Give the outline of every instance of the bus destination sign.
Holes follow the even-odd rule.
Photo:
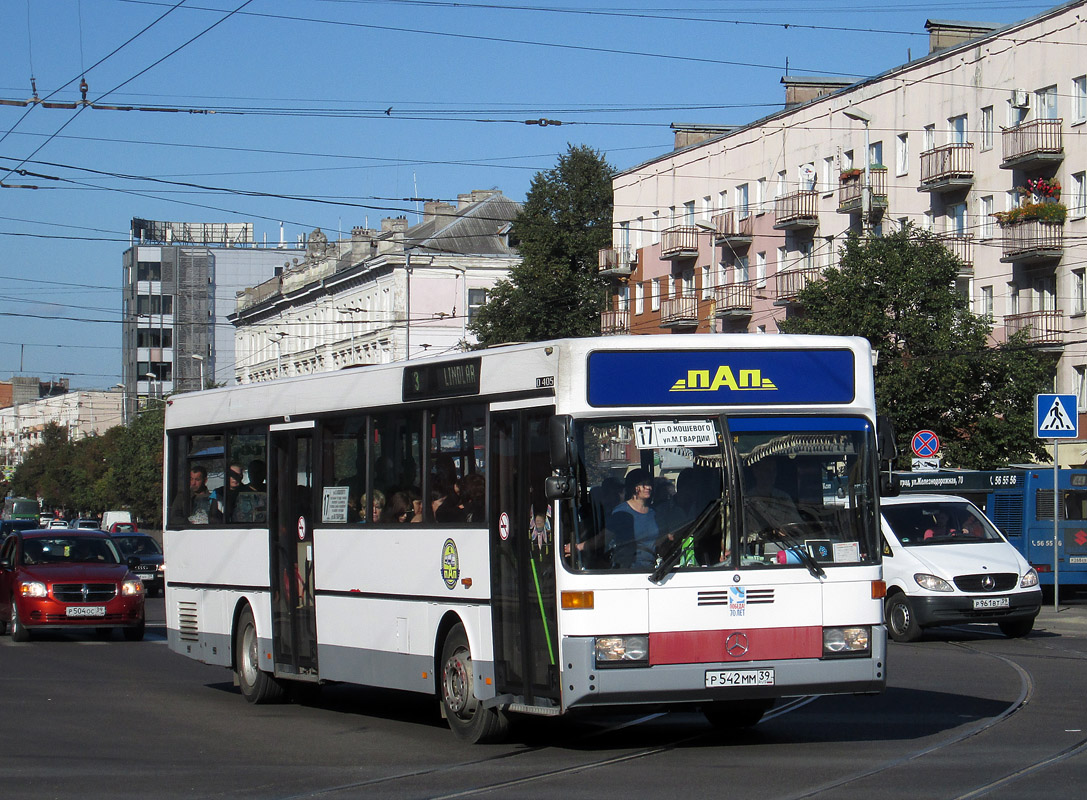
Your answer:
[[[480,394],[480,357],[461,360],[408,366],[404,368],[402,398],[406,401],[473,395]]]

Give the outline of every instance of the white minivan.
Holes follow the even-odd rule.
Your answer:
[[[887,585],[886,626],[893,641],[906,642],[917,640],[925,628],[942,625],[995,622],[1007,637],[1023,637],[1031,631],[1043,600],[1037,573],[974,504],[957,496],[911,494],[881,498],[884,578]]]

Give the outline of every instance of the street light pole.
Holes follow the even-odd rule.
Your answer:
[[[114,388],[117,388],[121,389],[122,395],[122,410],[121,414],[122,420],[122,424],[127,427],[128,420],[127,409],[127,393],[125,383],[117,383]]]
[[[204,356],[200,354],[191,354],[191,358],[199,362],[199,383],[198,390],[202,390],[206,388],[204,372]]]
[[[862,189],[862,228],[865,238],[868,238],[871,231],[871,205],[872,195],[870,161],[870,128],[871,116],[861,111],[854,109],[848,109],[843,112],[847,118],[859,121],[864,125],[864,181]]]

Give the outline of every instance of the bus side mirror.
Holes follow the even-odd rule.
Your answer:
[[[568,477],[564,476],[548,476],[545,480],[545,498],[550,501],[570,498],[574,496],[573,480]]]
[[[572,431],[572,419],[567,415],[557,415],[552,417],[549,422],[549,438],[551,462],[553,469],[564,472],[569,471],[573,464]]]
[[[897,447],[893,421],[887,416],[877,416],[877,446],[880,462],[887,462],[895,460],[897,456]]]

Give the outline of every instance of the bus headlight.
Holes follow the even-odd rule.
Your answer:
[[[946,580],[934,575],[922,573],[914,574],[914,579],[918,585],[925,589],[932,591],[947,592],[953,592],[954,588]]]
[[[823,629],[823,656],[841,656],[864,655],[870,652],[870,643],[871,629],[867,626],[853,626],[849,627],[828,627]]]
[[[648,635],[627,635],[599,637],[595,638],[595,661],[597,667],[643,666],[648,664]]]
[[[1022,576],[1020,583],[1020,588],[1030,588],[1038,585],[1038,572],[1032,567]]]
[[[47,597],[47,588],[45,583],[37,581],[22,581],[19,585],[19,592],[22,597],[42,598]]]

